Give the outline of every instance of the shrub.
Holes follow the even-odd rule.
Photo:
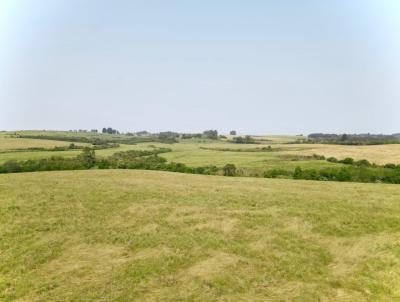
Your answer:
[[[337,173],[337,180],[340,181],[350,181],[351,179],[351,175],[348,169],[344,168],[341,168],[339,171],[338,175]]]
[[[252,144],[256,143],[254,139],[250,136],[248,135],[244,137],[240,136],[236,137],[234,137],[232,141],[233,143],[242,144]]]
[[[397,168],[396,167],[396,165],[392,163],[388,163],[384,165],[384,168],[393,169]]]
[[[323,155],[313,154],[312,157],[313,159],[320,160],[325,160],[325,156]]]
[[[274,169],[264,172],[264,177],[267,178],[276,178],[280,176],[288,176],[290,172],[286,170],[280,169]]]
[[[301,167],[296,167],[293,174],[293,178],[296,179],[301,179],[303,175],[302,174],[303,171],[302,171]]]
[[[86,168],[90,168],[94,166],[96,162],[95,151],[87,147],[85,147],[82,152],[78,157],[78,158]]]
[[[356,166],[363,167],[370,167],[371,165],[371,163],[367,160],[365,159],[361,159],[363,160],[359,160],[354,163]]]
[[[339,161],[334,157],[331,157],[327,158],[328,163],[329,162],[336,163]]]
[[[203,134],[206,138],[211,139],[218,139],[218,131],[216,130],[207,130],[203,132]]]
[[[352,165],[354,162],[354,160],[352,158],[348,157],[344,159],[338,162],[340,162],[340,163]]]
[[[226,176],[235,176],[236,174],[236,166],[233,164],[226,164],[223,168],[223,175]]]

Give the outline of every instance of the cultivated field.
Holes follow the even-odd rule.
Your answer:
[[[87,171],[43,172],[0,175],[0,232],[0,300],[5,301],[397,301],[400,297],[400,186],[388,185],[219,177],[151,171],[117,170],[91,170]]]

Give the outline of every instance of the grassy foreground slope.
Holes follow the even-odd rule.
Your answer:
[[[151,171],[125,170],[91,170],[85,171],[45,172],[0,175],[0,301],[362,301],[394,301],[400,298],[400,186],[394,185],[344,183],[204,176]]]

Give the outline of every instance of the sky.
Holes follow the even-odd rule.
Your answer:
[[[0,130],[45,129],[63,130],[111,127],[124,131],[161,131],[198,132],[208,129],[216,129],[223,133],[233,129],[244,134],[305,134],[315,132],[338,133],[400,133],[400,0],[242,0],[160,1],[150,0],[0,0]]]

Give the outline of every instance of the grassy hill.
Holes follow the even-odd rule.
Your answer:
[[[400,186],[394,185],[325,182],[207,176],[150,171],[123,170],[91,170],[85,171],[45,172],[0,175],[0,301],[397,301],[400,297]]]

